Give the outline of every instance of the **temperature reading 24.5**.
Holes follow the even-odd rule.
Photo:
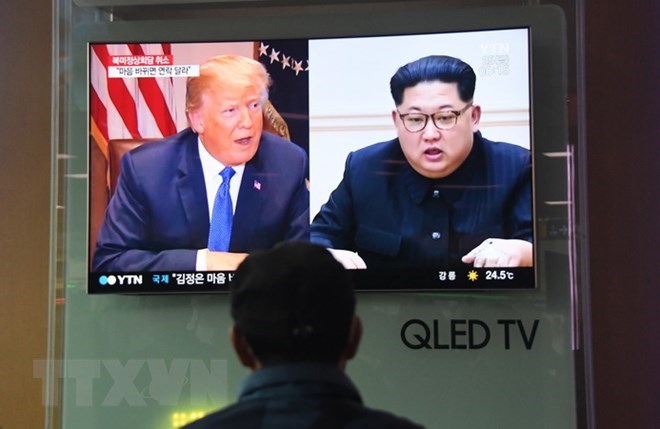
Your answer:
[[[485,274],[485,279],[488,280],[513,280],[514,278],[514,273],[510,271],[504,270],[487,270]]]

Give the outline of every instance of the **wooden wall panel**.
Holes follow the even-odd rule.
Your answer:
[[[41,379],[33,377],[33,360],[46,358],[47,343],[50,183],[51,45],[51,16],[52,5],[50,0],[3,0],[0,19],[0,121],[2,132],[0,140],[0,202],[2,209],[0,216],[0,333],[0,429],[42,428],[44,424]]]
[[[590,263],[594,382],[596,422],[599,429],[640,428],[657,428],[660,424],[660,415],[657,410],[660,396],[660,338],[658,332],[660,325],[660,276],[657,268],[660,261],[660,122],[657,117],[660,107],[660,34],[657,29],[660,21],[660,3],[656,1],[605,2],[600,0],[585,0],[586,120]]]

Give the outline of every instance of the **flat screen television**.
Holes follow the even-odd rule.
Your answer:
[[[553,208],[544,203],[557,198],[556,185],[543,186],[544,180],[561,174],[542,154],[565,152],[566,133],[563,22],[560,10],[549,6],[448,11],[409,12],[411,16],[371,16],[366,24],[353,14],[338,24],[318,16],[273,18],[261,26],[258,18],[225,26],[213,21],[121,22],[101,24],[77,29],[75,43],[86,59],[76,70],[85,76],[73,91],[84,101],[79,118],[86,123],[73,126],[76,137],[88,141],[89,188],[88,293],[211,293],[228,291],[233,271],[182,270],[174,266],[135,270],[132,265],[100,268],[94,258],[100,228],[106,228],[105,211],[122,179],[120,159],[125,152],[143,144],[153,145],[189,127],[185,109],[186,80],[199,74],[199,66],[208,58],[223,54],[237,54],[262,62],[272,78],[269,101],[288,128],[286,138],[301,147],[308,157],[309,223],[313,221],[342,180],[349,154],[377,143],[397,138],[396,120],[400,120],[390,93],[389,80],[400,66],[425,56],[444,55],[458,58],[471,66],[477,76],[473,103],[480,106],[479,133],[488,140],[513,144],[529,154],[527,199],[521,210],[528,213],[533,263],[529,266],[475,266],[469,263],[443,261],[418,263],[413,256],[399,260],[397,251],[386,250],[393,263],[374,263],[365,255],[366,269],[350,270],[360,291],[487,291],[537,288],[539,284],[539,244],[548,236],[540,223]],[[409,224],[401,229],[418,229],[432,240],[452,234],[430,224]],[[473,232],[469,238],[476,243],[507,238]],[[147,244],[122,250],[138,254],[142,251],[156,253],[160,250]],[[167,228],[155,231],[146,224],[144,235],[168,234]],[[449,210],[458,210],[456,201],[449,201]],[[375,200],[361,205],[379,207]],[[491,210],[487,201],[484,207],[473,210]],[[508,206],[497,200],[492,206]],[[501,186],[496,182],[478,186]],[[449,238],[448,247],[458,239]]]

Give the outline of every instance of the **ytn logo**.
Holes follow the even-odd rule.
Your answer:
[[[123,285],[143,285],[143,280],[142,275],[136,275],[133,274],[129,275],[104,275],[100,276],[98,281],[101,286],[105,286],[108,285],[112,286],[116,284]]]

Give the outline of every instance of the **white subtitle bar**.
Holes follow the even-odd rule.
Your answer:
[[[108,67],[108,78],[130,78],[153,77],[188,77],[199,76],[199,65],[155,65],[151,66],[112,66]]]

